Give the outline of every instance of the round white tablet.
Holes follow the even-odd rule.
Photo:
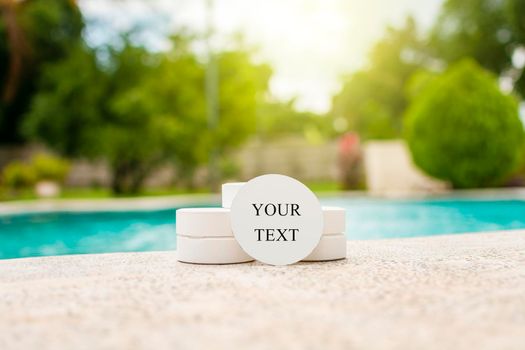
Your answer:
[[[233,201],[233,200],[240,189],[241,188],[247,183],[245,182],[235,182],[233,183],[227,183],[222,185],[222,189],[221,193],[222,197],[222,207],[225,208],[230,208]]]
[[[346,238],[344,234],[340,233],[341,234],[333,234],[323,235],[318,245],[303,261],[324,261],[342,259],[346,258]]]
[[[284,175],[271,174],[257,177],[251,180],[240,188],[232,203],[231,210],[231,219],[232,229],[235,237],[245,252],[259,261],[274,265],[284,265],[294,263],[308,256],[317,245],[322,234],[323,226],[323,216],[319,202],[315,194],[299,181]]]
[[[177,235],[200,237],[233,237],[230,220],[230,210],[223,208],[184,208],[176,210],[176,231]]]
[[[233,237],[229,238],[218,237],[208,238],[195,238],[177,235],[177,259],[182,262],[201,264],[226,264],[239,263],[253,261],[254,259],[245,253],[238,243]]]

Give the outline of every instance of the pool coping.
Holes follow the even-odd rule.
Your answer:
[[[181,195],[150,197],[124,198],[79,199],[41,199],[25,201],[0,202],[0,216],[5,215],[12,215],[30,213],[57,212],[99,212],[137,210],[159,210],[191,205],[220,204],[220,196],[217,194],[192,194],[190,195]]]
[[[32,213],[55,212],[97,212],[139,210],[160,210],[183,206],[212,204],[220,206],[220,194],[214,193],[196,194],[144,197],[119,198],[73,199],[42,199],[0,202],[0,216]],[[317,193],[319,198],[328,198],[336,196],[344,198],[363,199],[406,200],[418,200],[433,199],[437,200],[456,199],[479,199],[502,200],[525,200],[525,187],[518,187],[514,188],[505,188],[465,190],[454,190],[438,193],[423,193],[419,192],[409,193],[392,193],[380,195],[363,191],[345,191],[323,192]]]
[[[196,265],[179,263],[175,252],[120,253],[27,258],[0,261],[0,310],[1,348],[6,349],[84,349],[88,343],[90,348],[137,349],[210,348],[221,349],[258,347],[262,348],[401,349],[524,349],[525,277],[523,273],[525,230],[490,233],[347,242],[347,260],[318,263],[300,263],[285,267],[275,267],[255,262],[235,265]],[[281,327],[275,327],[276,314]]]

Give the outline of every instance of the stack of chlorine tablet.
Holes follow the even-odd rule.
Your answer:
[[[176,215],[177,250],[178,260],[183,262],[205,264],[227,264],[253,261],[254,259],[244,252],[235,238],[232,231],[230,221],[230,210],[225,208],[185,208],[177,210]]]
[[[324,222],[323,232],[319,243],[313,251],[303,260],[306,261],[320,261],[342,259],[346,257],[345,217],[346,217],[346,212],[344,208],[336,207],[330,207],[322,206],[323,216],[323,224]]]
[[[323,231],[320,241],[316,248],[302,261],[321,261],[341,259],[346,258],[346,239],[345,235],[346,217],[346,212],[344,208],[336,207],[322,207],[324,224]],[[240,182],[236,183],[227,183],[222,186],[222,208],[230,208],[236,194],[245,183]]]
[[[255,260],[245,253],[233,235],[230,220],[230,208],[235,196],[244,183],[227,183],[222,186],[222,208],[188,208],[178,209],[176,213],[177,251],[179,261],[191,263],[208,264],[226,264],[247,262]],[[303,261],[318,261],[342,259],[346,257],[345,220],[345,209],[336,207],[322,207],[324,224],[323,233],[318,246]]]

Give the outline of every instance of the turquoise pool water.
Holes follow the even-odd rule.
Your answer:
[[[154,211],[99,212],[79,213],[38,213],[4,216],[0,216],[0,258],[10,258],[51,255],[114,252],[170,250],[176,249],[175,230],[175,209]],[[347,239],[374,239],[425,236],[454,233],[525,228],[525,201],[513,200],[477,200],[455,199],[425,200],[388,200],[333,198],[323,198],[321,204],[341,206],[347,208]]]

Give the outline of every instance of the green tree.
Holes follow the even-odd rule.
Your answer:
[[[135,46],[125,37],[124,46],[120,49],[110,48],[110,58],[105,71],[107,78],[107,86],[104,100],[99,103],[104,119],[96,125],[91,135],[96,137],[98,141],[93,138],[89,140],[87,145],[95,145],[95,153],[101,158],[107,160],[112,171],[112,189],[114,193],[138,193],[145,179],[166,157],[166,148],[163,142],[163,135],[170,130],[161,125],[162,121],[155,119],[156,115],[148,114],[148,107],[154,101],[146,101],[142,105],[135,89],[143,87],[144,81],[153,74],[160,81],[165,78],[158,75],[158,58],[142,47]]]
[[[111,95],[110,110],[114,121],[106,126],[107,137],[113,141],[107,143],[100,153],[109,159],[114,170],[114,181],[113,188],[115,192],[137,191],[146,175],[163,162],[170,161],[175,164],[180,180],[190,185],[196,167],[205,161],[208,141],[206,118],[206,108],[203,91],[204,85],[204,68],[190,49],[188,39],[180,36],[173,39],[174,49],[167,53],[150,54],[143,60],[139,60],[135,71],[140,71],[140,61],[152,62],[153,66],[137,83],[128,85],[125,75],[120,77],[124,83],[120,88],[115,88]],[[129,183],[126,189],[119,188],[125,183]],[[129,63],[129,57],[121,61]]]
[[[204,93],[204,77],[205,67],[190,48],[191,39],[177,35],[173,40],[173,48],[170,52],[153,53],[133,45],[125,36],[122,48],[106,48],[103,64],[99,63],[95,50],[80,45],[64,60],[48,66],[43,78],[40,93],[36,96],[25,124],[27,135],[42,141],[60,152],[73,157],[84,157],[104,159],[108,161],[112,172],[112,188],[115,193],[131,193],[139,191],[146,177],[158,166],[169,161],[175,163],[180,179],[191,180],[196,167],[206,161],[210,150],[214,148],[224,157],[233,149],[241,144],[254,130],[257,105],[264,95],[270,73],[268,66],[251,64],[250,55],[242,50],[219,53],[218,58],[220,77],[219,111],[220,119],[215,131],[209,130],[206,117],[206,103]]]
[[[506,0],[505,4],[506,6],[505,13],[509,21],[511,30],[513,34],[513,38],[519,43],[524,44],[525,42],[525,18],[522,13],[525,13],[525,1],[521,0]]]
[[[523,144],[523,127],[518,117],[517,104],[513,97],[501,93],[494,76],[486,71],[472,60],[464,60],[452,66],[442,75],[426,80],[419,93],[414,97],[405,117],[405,134],[415,163],[428,174],[437,178],[449,181],[457,188],[483,187],[497,185],[517,166]]]
[[[274,101],[264,103],[259,110],[258,125],[257,129],[258,135],[261,139],[269,141],[280,137],[284,137],[292,135],[297,135],[309,138],[313,137],[322,140],[334,136],[333,125],[333,120],[325,115],[321,115],[308,111],[297,111],[294,106],[295,101],[293,99],[285,102]]]
[[[448,0],[444,4],[431,34],[431,45],[435,50],[438,56],[443,58],[449,62],[453,62],[468,56],[472,57],[486,68],[499,73],[508,66],[512,52],[505,48],[512,40],[512,33],[505,15],[504,7],[502,1],[486,0]]]
[[[525,10],[525,1],[521,0],[447,0],[444,4],[430,35],[429,48],[436,57],[443,59],[450,64],[466,57],[472,57],[484,67],[494,72],[498,75],[511,71],[515,81],[515,88],[523,97],[525,93],[525,72],[521,67],[513,67],[512,57],[516,50],[525,46],[525,18],[523,14]]]
[[[270,67],[264,64],[258,65],[252,63],[250,53],[242,49],[224,52],[218,54],[219,80],[219,122],[215,131],[211,134],[210,147],[215,147],[216,151],[224,157],[232,150],[239,146],[251,135],[256,131],[258,111],[263,102],[267,91],[269,79],[272,73]]]
[[[205,67],[189,49],[190,43],[187,38],[176,36],[174,40],[174,49],[167,54],[160,54],[155,59],[157,66],[137,85],[116,96],[113,106],[115,113],[126,119],[134,115],[141,124],[153,126],[151,140],[156,143],[147,149],[164,151],[140,157],[150,160],[152,167],[166,160],[170,160],[175,164],[179,179],[191,186],[194,172],[198,166],[206,162],[212,149],[220,155],[223,162],[231,151],[243,143],[255,130],[255,122],[258,106],[264,95],[271,72],[266,65],[253,65],[248,52],[241,50],[218,53],[217,58],[219,73],[219,119],[216,128],[210,130],[208,126],[204,91],[205,81]],[[123,148],[129,149],[124,141]],[[122,160],[122,154],[115,159]]]
[[[98,128],[109,115],[104,101],[108,98],[110,78],[106,72],[102,71],[96,59],[95,52],[85,46],[76,46],[67,57],[53,64],[47,65],[40,80],[39,91],[33,99],[30,111],[26,117],[23,127],[26,136],[45,143],[62,154],[72,157],[77,157],[81,156],[94,157],[100,154],[97,148],[101,141],[98,136]]]
[[[66,0],[28,0],[24,1],[10,0],[2,0],[0,4],[0,144],[23,142],[24,138],[20,127],[34,95],[37,89],[37,85],[45,65],[61,60],[69,54],[70,48],[78,45],[81,41],[81,35],[84,24],[79,9],[74,1]]]
[[[506,0],[506,14],[508,19],[510,23],[510,27],[512,31],[513,35],[511,36],[516,40],[512,45],[513,49],[518,48],[525,49],[525,16],[523,15],[525,12],[525,0]],[[517,75],[515,79],[515,90],[520,93],[522,97],[525,97],[525,67],[521,67],[521,71]]]
[[[104,65],[99,64],[95,51],[84,46],[79,46],[65,59],[47,67],[41,83],[41,89],[34,99],[31,110],[24,125],[27,135],[33,138],[44,142],[54,149],[71,157],[84,157],[107,160],[112,172],[112,188],[115,193],[133,193],[138,191],[147,175],[166,158],[170,150],[167,138],[171,140],[172,125],[163,115],[155,114],[154,109],[162,108],[158,103],[158,98],[153,99],[142,91],[148,92],[148,85],[165,81],[164,70],[160,69],[160,57],[132,44],[125,36],[122,49],[106,48],[107,58]],[[180,91],[160,91],[157,88],[156,93],[174,96]],[[187,83],[190,90],[192,81],[182,81],[178,84]],[[172,67],[180,68],[179,73],[184,72],[187,67]],[[190,106],[196,101],[190,101]]]
[[[401,133],[402,127],[402,116],[407,104],[404,87],[413,72],[423,64],[425,57],[422,53],[422,44],[418,36],[416,24],[412,18],[407,18],[405,25],[401,28],[397,29],[389,27],[384,38],[375,45],[369,55],[369,63],[367,67],[351,75],[345,80],[342,90],[334,97],[331,114],[336,118],[345,118],[348,122],[348,129],[358,132],[362,138],[367,139],[374,138],[381,139],[398,137]]]

